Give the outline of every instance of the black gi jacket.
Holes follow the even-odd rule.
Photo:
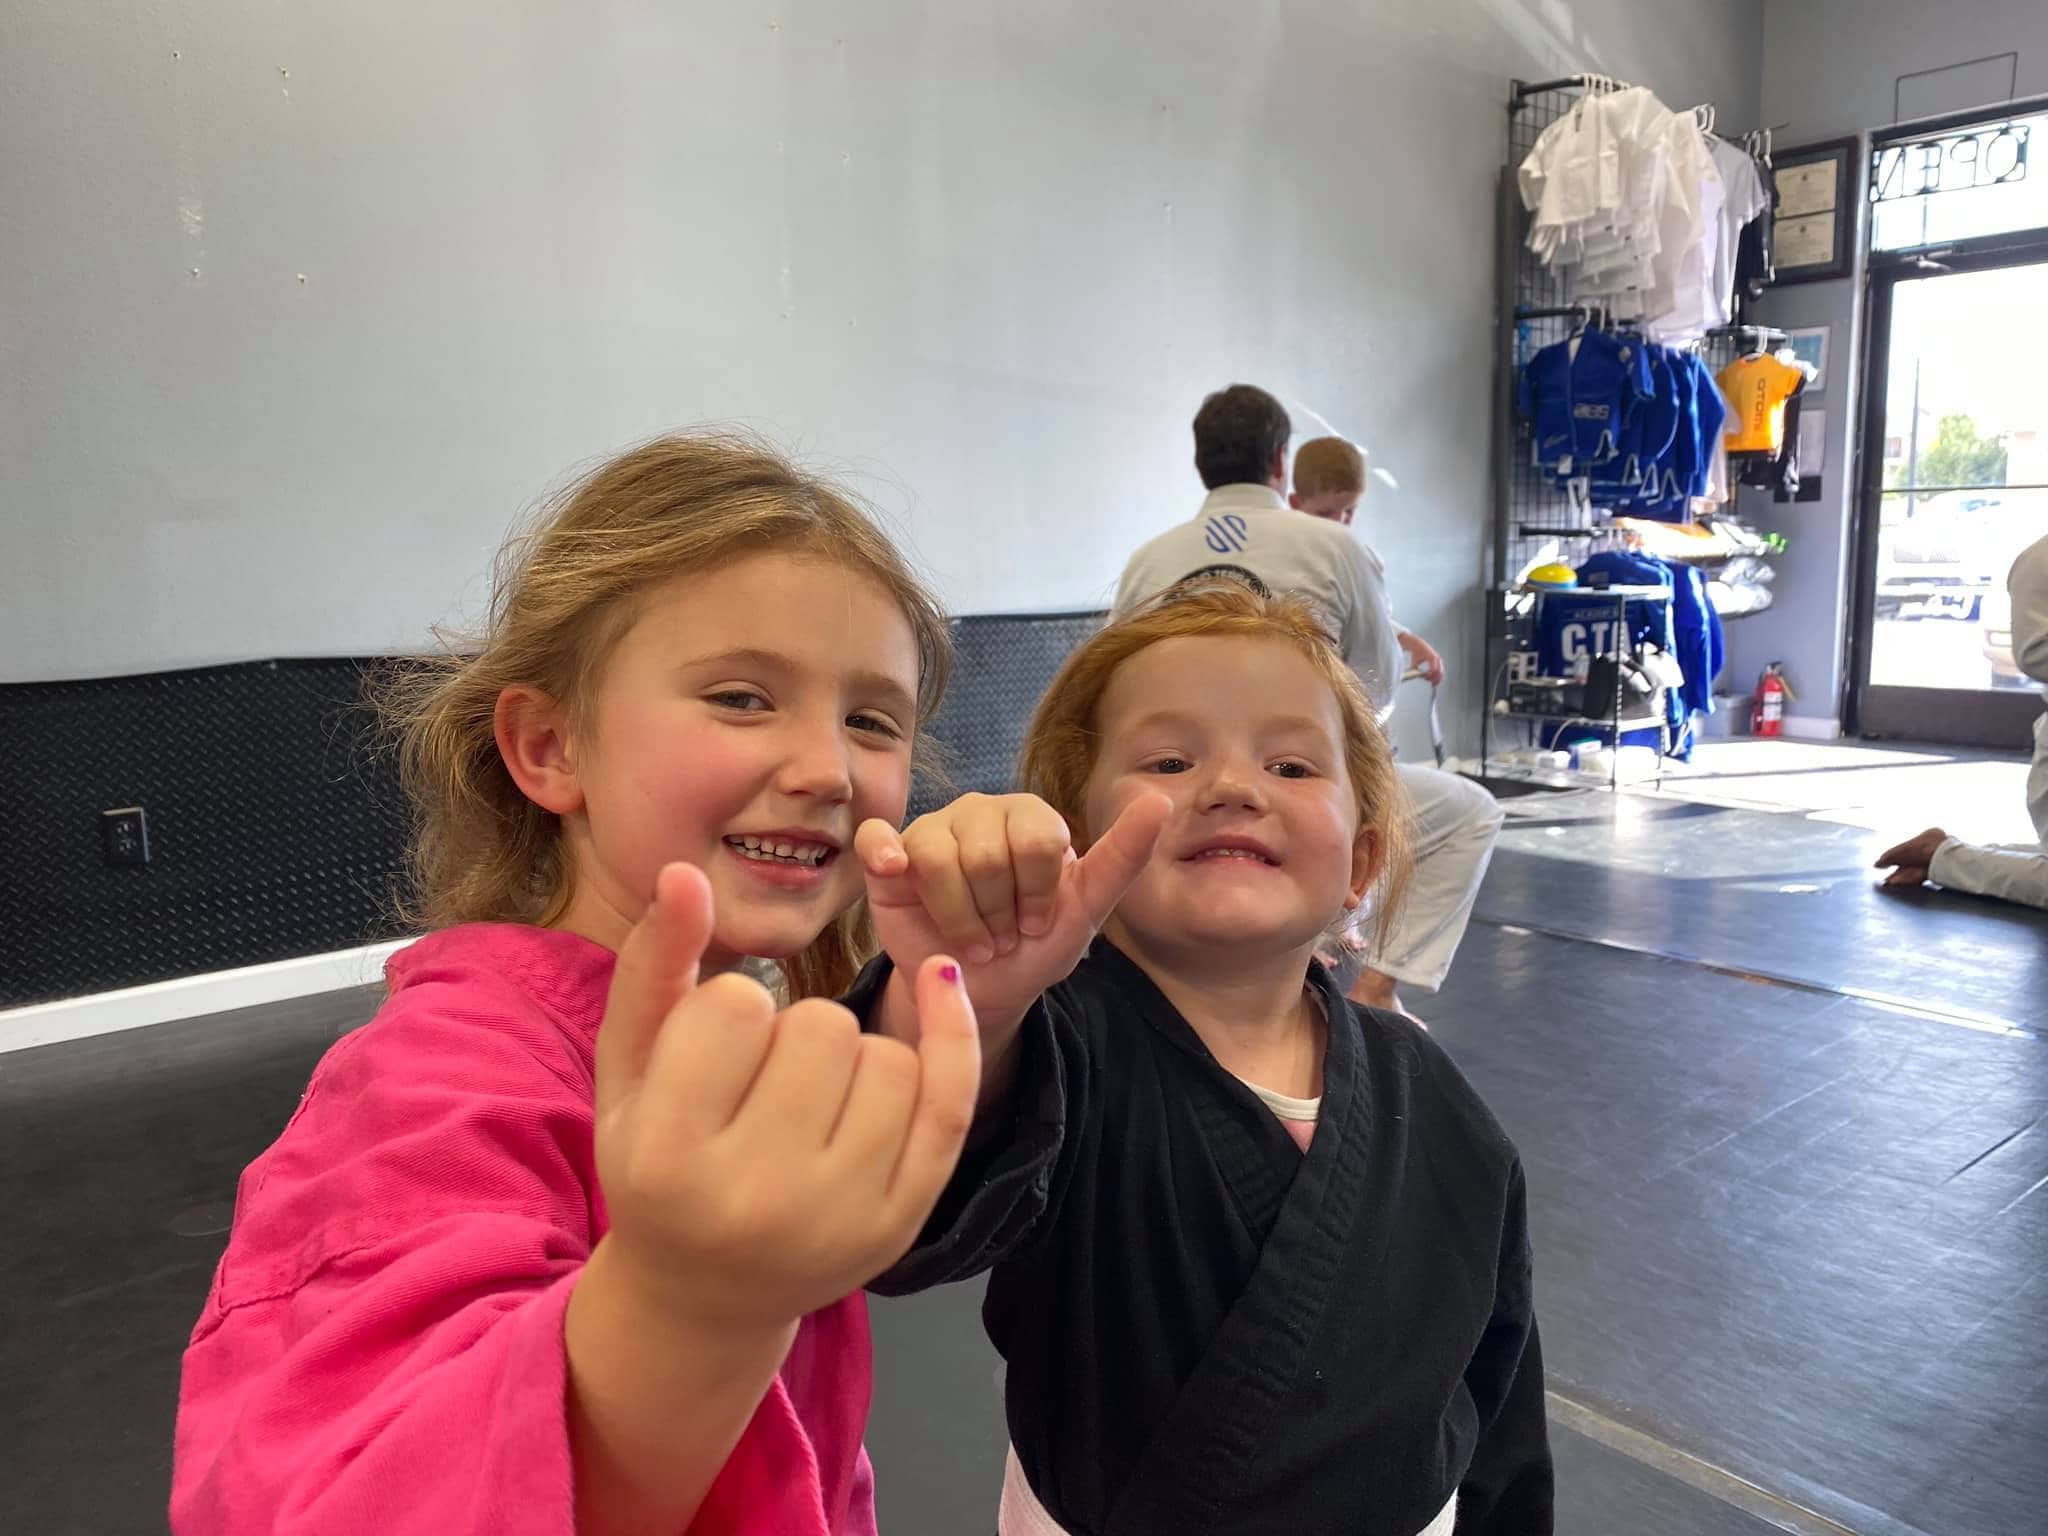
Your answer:
[[[1073,1536],[1270,1533],[1415,1536],[1457,1491],[1459,1536],[1545,1536],[1552,1530],[1552,1483],[1521,1164],[1508,1137],[1438,1045],[1406,1020],[1354,1007],[1312,966],[1330,1021],[1319,1122],[1306,1156],[1253,1091],[1225,1070],[1137,964],[1101,939],[1071,977],[1044,995],[1025,1022],[1009,1124],[969,1153],[917,1246],[871,1289],[896,1296],[993,1270],[983,1310],[987,1333],[1007,1362],[1007,1416],[1013,1445],[1040,1503]],[[884,960],[862,977],[848,1003],[864,1013],[888,975]]]

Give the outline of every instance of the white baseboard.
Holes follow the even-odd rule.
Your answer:
[[[1787,714],[1782,719],[1782,733],[1785,737],[1804,740],[1831,741],[1840,739],[1842,735],[1840,721],[1832,717],[1815,717]]]
[[[0,1011],[0,1053],[142,1027],[374,983],[382,979],[384,960],[413,940],[408,938],[339,951],[171,980]]]

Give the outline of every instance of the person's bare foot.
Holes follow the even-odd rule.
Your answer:
[[[1360,974],[1347,995],[1350,1000],[1362,1005],[1397,1014],[1427,1030],[1427,1023],[1407,1009],[1398,996],[1396,982],[1393,978],[1367,967]]]
[[[1892,847],[1878,857],[1873,867],[1892,870],[1882,884],[1888,887],[1915,887],[1928,881],[1932,857],[1949,836],[1941,828],[1930,828],[1917,836]]]

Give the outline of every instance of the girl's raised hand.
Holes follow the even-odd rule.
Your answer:
[[[870,820],[857,829],[855,849],[862,862],[877,936],[903,975],[943,950],[963,956],[968,992],[985,1031],[984,1050],[997,1044],[986,1032],[1009,1030],[1044,990],[1071,973],[1103,923],[1149,859],[1172,803],[1163,795],[1149,794],[1132,802],[1085,856],[1076,857],[1065,821],[1038,796],[969,794],[914,822],[900,835],[884,821]]]
[[[809,999],[778,1012],[770,994],[748,977],[726,973],[698,983],[697,966],[713,928],[711,891],[700,870],[672,863],[659,876],[655,900],[622,946],[596,1045],[596,1159],[617,1263],[692,1324],[717,1328],[790,1324],[854,1291],[906,1251],[951,1176],[974,1113],[981,1066],[974,1014],[953,963],[937,952],[925,957],[916,974],[917,1046],[861,1031],[852,1014],[833,1002]]]

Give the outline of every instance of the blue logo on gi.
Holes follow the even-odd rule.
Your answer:
[[[1228,514],[1218,517],[1212,517],[1206,525],[1205,544],[1220,555],[1245,549],[1248,525],[1245,518],[1236,514]]]

